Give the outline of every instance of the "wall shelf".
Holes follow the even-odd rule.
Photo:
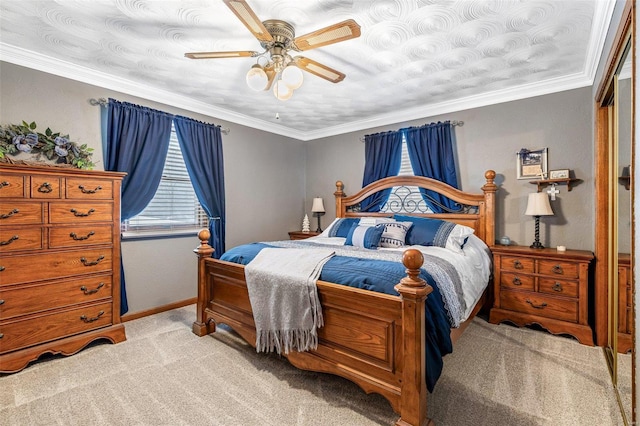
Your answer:
[[[553,184],[567,184],[568,191],[572,191],[572,185],[574,186],[582,180],[574,178],[562,178],[560,179],[549,179],[530,181],[531,185],[532,184],[538,185],[537,186],[538,193],[539,192],[548,185]]]

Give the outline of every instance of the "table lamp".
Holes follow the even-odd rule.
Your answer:
[[[323,199],[319,197],[317,197],[313,199],[312,210],[313,216],[317,217],[318,219],[318,226],[316,232],[321,233],[322,231],[320,224],[320,217],[325,214],[325,211],[323,203]]]
[[[540,216],[550,215],[554,214],[550,205],[547,193],[543,192],[538,192],[534,193],[530,193],[528,197],[528,201],[525,215],[534,216],[535,222],[535,240],[529,248],[542,249],[545,247],[539,242],[539,220]]]

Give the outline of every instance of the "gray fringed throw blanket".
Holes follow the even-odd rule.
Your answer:
[[[318,348],[317,328],[324,326],[322,312],[317,292],[316,283],[324,264],[334,255],[334,251],[329,249],[295,249],[265,248],[244,268],[248,292],[256,327],[256,352],[268,352],[287,353],[292,350],[303,351]]]

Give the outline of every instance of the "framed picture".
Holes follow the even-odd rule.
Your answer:
[[[537,150],[530,150],[522,148],[517,154],[517,179],[532,179],[536,178],[541,179],[546,179],[548,172],[548,163],[547,154],[548,148],[545,148]]]
[[[562,169],[558,170],[553,170],[549,172],[549,179],[564,179],[569,178],[569,170],[567,169]]]

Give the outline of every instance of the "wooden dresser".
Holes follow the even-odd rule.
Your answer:
[[[125,331],[120,319],[120,193],[123,174],[51,167],[31,167],[0,164],[0,373],[14,372],[22,369],[45,353],[72,355],[94,340],[103,338],[115,343],[125,340]]]
[[[630,254],[619,254],[618,261],[619,294],[618,297],[619,302],[618,311],[618,352],[622,353],[626,353],[632,350],[633,346],[633,325],[634,321],[633,317],[632,276]]]
[[[584,344],[593,345],[593,333],[588,321],[589,295],[590,280],[589,275],[591,263],[594,257],[592,252],[587,251],[569,250],[560,253],[555,249],[535,249],[519,246],[492,246],[494,265],[494,305],[490,312],[490,322],[510,321],[520,326],[532,324],[538,324],[555,334],[570,334]]]

